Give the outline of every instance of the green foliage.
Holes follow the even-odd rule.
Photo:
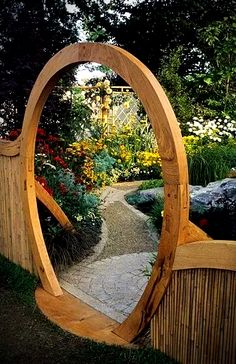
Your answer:
[[[201,145],[201,139],[200,142],[198,137],[187,137],[183,140],[185,141],[189,170],[190,184],[195,185],[201,185],[205,186],[210,182],[222,179],[227,177],[232,167],[236,167],[236,143],[232,140],[225,144],[210,143]]]
[[[165,89],[168,97],[175,112],[177,118],[180,124],[183,134],[186,134],[187,130],[186,123],[193,118],[194,114],[194,109],[185,84],[183,77],[180,76],[180,68],[183,61],[183,47],[179,47],[175,50],[170,52],[169,56],[162,59],[160,67],[158,74],[161,84]]]
[[[38,74],[50,57],[66,45],[77,40],[77,32],[75,19],[73,14],[68,13],[65,0],[57,0],[53,2],[49,0],[28,1],[1,0],[0,41],[0,77],[1,81],[0,104],[0,116],[4,121],[1,127],[1,135],[14,128],[21,128],[25,107],[29,94]],[[52,132],[61,124],[68,113],[68,102],[63,99],[64,87],[70,85],[72,80],[74,79],[72,73],[68,73],[58,85],[49,99],[42,116],[42,125]]]
[[[58,271],[65,267],[70,266],[81,261],[89,255],[92,251],[93,246],[98,243],[100,239],[101,229],[101,220],[96,220],[92,223],[89,221],[82,221],[79,227],[77,227],[77,230],[73,229],[63,229],[57,225],[51,218],[50,224],[45,224],[45,221],[43,221],[43,231],[46,242],[47,248],[48,253],[53,266]],[[40,210],[42,219],[42,205]]]
[[[68,112],[61,129],[60,127],[58,131],[58,125],[57,128],[57,132],[61,137],[67,144],[73,141],[78,138],[84,138],[90,125],[92,112],[88,105],[84,103],[84,96],[81,88],[76,87],[72,87],[66,91],[68,92],[64,92],[63,98],[69,105]]]
[[[101,0],[95,0],[84,3],[83,11],[86,16],[87,29],[93,36],[97,29],[102,30],[96,40],[101,41],[114,38],[117,44],[121,45],[136,56],[155,72],[159,69],[161,60],[164,56],[169,55],[171,51],[179,46],[183,46],[184,54],[182,69],[186,74],[186,71],[196,69],[202,60],[198,50],[201,49],[198,34],[199,29],[203,28],[215,21],[223,20],[226,17],[231,15],[235,5],[235,0],[207,0],[203,3],[196,0],[170,0],[126,2],[118,0],[109,1]],[[69,0],[80,7],[81,1],[77,0]]]
[[[151,209],[149,214],[151,223],[156,227],[158,232],[160,233],[161,231],[163,218],[164,202],[164,197],[159,195],[158,194],[153,205]]]
[[[149,180],[142,182],[140,186],[139,185],[139,190],[144,190],[153,188],[162,187],[164,186],[164,182],[163,179],[153,179]]]
[[[155,197],[153,196],[154,197],[147,196],[138,192],[134,192],[125,196],[126,201],[131,205],[135,207],[144,213],[145,213],[149,212],[155,201]]]
[[[198,105],[198,114],[204,116],[213,117],[218,116],[236,118],[235,106],[236,98],[236,85],[235,81],[236,77],[236,55],[235,51],[236,45],[236,16],[229,16],[220,21],[213,22],[207,26],[199,30],[199,40],[204,57],[203,67],[199,72],[195,72],[188,76],[187,80],[189,84],[189,90],[194,98],[194,102]]]

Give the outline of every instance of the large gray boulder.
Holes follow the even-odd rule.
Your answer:
[[[231,210],[235,211],[236,207],[236,178],[226,178],[226,179],[214,182],[209,183],[206,187],[202,187],[196,190],[195,189],[190,193],[191,199],[191,209],[195,211],[196,210],[201,210],[205,212],[213,208],[217,208]]]
[[[199,208],[205,211],[213,207],[221,208],[227,207],[229,209],[231,205],[236,205],[236,178],[226,178],[226,179],[209,183],[206,187],[198,186],[189,186],[190,194],[191,207],[194,209]],[[137,193],[144,198],[146,202],[154,200],[157,196],[164,196],[164,191],[163,187],[159,187],[140,191]]]

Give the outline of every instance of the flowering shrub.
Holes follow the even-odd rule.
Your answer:
[[[47,134],[44,129],[39,128],[37,131],[35,161],[35,178],[56,201],[74,224],[78,226],[80,222],[84,221],[93,223],[95,219],[100,220],[99,205],[99,200],[96,194],[88,193],[85,183],[84,185],[79,172],[70,168],[73,164],[65,151],[64,143],[58,136]],[[14,130],[9,133],[9,139],[14,140],[20,134],[21,130]],[[83,144],[83,150],[86,151],[87,146]],[[100,148],[97,143],[96,149]]]
[[[113,165],[115,161],[108,153],[102,139],[96,140],[91,140],[76,142],[72,143],[66,150],[71,168],[79,175],[79,181],[83,184],[87,186],[87,189],[92,189],[95,187],[99,187],[103,186],[112,182],[112,175]]]
[[[128,125],[109,125],[105,129],[103,124],[97,121],[90,133],[90,137],[85,140],[81,140],[73,143],[66,149],[68,156],[68,162],[72,169],[80,175],[81,182],[91,189],[95,187],[100,187],[117,181],[118,179],[149,178],[153,176],[160,177],[160,158],[157,149],[154,135],[147,122],[138,124],[135,120]]]
[[[235,138],[236,134],[236,121],[231,119],[228,116],[224,119],[217,117],[212,120],[208,120],[210,119],[205,120],[201,117],[194,117],[192,122],[187,122],[188,128],[188,132],[193,135],[199,136],[202,143],[215,142],[226,142],[230,138]]]

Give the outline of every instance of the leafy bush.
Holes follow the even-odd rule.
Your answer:
[[[155,196],[152,197],[143,195],[138,192],[134,192],[136,193],[132,193],[125,196],[127,202],[131,205],[132,205],[144,213],[148,213],[153,205],[155,201]]]
[[[163,179],[153,179],[149,180],[142,182],[140,186],[139,185],[139,190],[144,190],[154,188],[162,187],[164,186],[164,182]]]
[[[149,214],[151,223],[156,227],[158,232],[160,233],[161,231],[163,218],[164,202],[164,197],[163,197],[159,195],[156,198],[154,203],[151,209]]]

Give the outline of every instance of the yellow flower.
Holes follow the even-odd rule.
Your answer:
[[[107,88],[110,86],[110,81],[109,80],[105,80],[103,83],[103,85],[106,89]]]
[[[112,94],[112,89],[111,88],[107,88],[106,91],[106,92],[108,95]]]
[[[130,107],[130,103],[127,101],[123,103],[124,108],[127,109]]]

